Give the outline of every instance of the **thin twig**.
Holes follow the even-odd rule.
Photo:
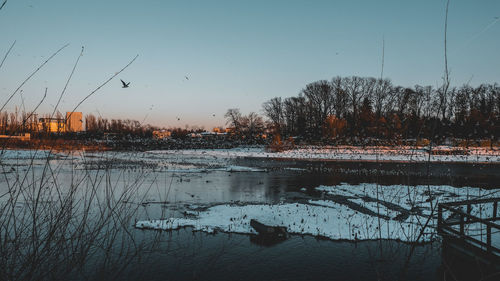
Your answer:
[[[16,41],[14,41],[6,53],[0,64],[0,70],[3,65],[6,59],[16,43]]]
[[[78,103],[72,111],[73,112],[84,102],[93,95],[104,86],[117,76],[127,68],[136,60],[139,55],[136,55],[129,63],[103,83],[100,85],[83,99]]]
[[[62,98],[73,75],[81,57],[82,57],[84,49],[83,45],[80,53],[76,61],[70,74],[62,91],[52,113],[51,117],[53,117],[59,105]]]
[[[0,9],[1,11],[2,9],[6,4],[8,0],[3,0],[5,1],[1,4]]]
[[[36,69],[22,82],[10,96],[0,109],[0,113],[2,111],[5,107],[15,95],[31,78],[41,69],[54,57],[60,52],[68,46],[70,45],[68,44],[66,44],[55,52],[46,60]]]

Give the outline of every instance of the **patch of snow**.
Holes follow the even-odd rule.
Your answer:
[[[257,233],[250,225],[250,220],[255,219],[267,225],[287,227],[288,233],[326,237],[332,239],[360,240],[385,239],[392,239],[409,242],[415,242],[420,233],[423,233],[419,241],[430,241],[437,236],[435,229],[436,223],[436,212],[433,216],[427,228],[422,230],[423,225],[429,219],[431,201],[434,207],[438,202],[443,202],[479,198],[487,198],[494,197],[500,190],[484,190],[477,188],[456,188],[449,186],[430,186],[432,200],[427,200],[430,189],[426,186],[404,186],[400,185],[384,186],[377,186],[373,184],[350,185],[345,184],[334,186],[320,186],[315,189],[322,192],[327,196],[325,200],[309,200],[305,203],[256,204],[240,205],[229,204],[213,206],[202,211],[189,211],[190,218],[170,218],[166,220],[144,220],[136,223],[136,228],[172,230],[182,227],[191,227],[197,231],[204,231],[212,233],[217,231],[252,234]],[[472,214],[479,216],[490,213],[493,207],[486,204],[473,210]],[[328,196],[337,196],[335,200],[328,200]],[[378,207],[376,202],[377,189],[379,201]]]
[[[254,168],[251,167],[239,166],[232,165],[222,169],[221,170],[229,172],[264,172],[268,171],[266,169]]]
[[[283,169],[286,169],[284,170],[297,171],[307,171],[307,169],[303,168],[287,167]]]
[[[378,197],[380,201],[387,203],[386,205],[407,210],[417,209],[421,210],[423,215],[431,215],[429,198],[433,198],[432,199],[433,206],[438,203],[483,198],[490,198],[500,195],[500,189],[488,190],[472,187],[464,187],[458,188],[446,185],[432,186],[420,185],[416,186],[396,185],[387,186],[372,184],[368,184],[352,185],[343,183],[336,186],[322,186],[316,187],[316,190],[321,191],[330,196],[343,196],[354,202],[364,204],[364,206],[373,211],[376,209],[376,202],[358,201],[364,198],[368,198],[373,201]],[[429,190],[431,196],[429,197]]]
[[[382,226],[384,230],[380,232],[376,231],[377,223],[377,218],[353,210],[341,204],[329,202],[328,207],[314,205],[294,203],[271,205],[248,205],[244,206],[228,205],[220,205],[212,207],[205,211],[198,212],[196,218],[170,218],[166,220],[158,220],[140,221],[135,224],[136,228],[172,230],[182,227],[193,227],[193,230],[211,232],[219,231],[248,234],[256,234],[255,230],[250,226],[250,220],[255,219],[264,224],[274,226],[285,226],[289,233],[296,234],[320,236],[335,239],[359,240],[384,239],[397,239],[405,241],[410,241],[415,238],[418,226],[411,222],[399,222],[391,220],[382,220]],[[425,234],[423,239],[428,242],[431,238],[432,234]],[[391,231],[385,231],[386,227]]]
[[[244,148],[222,149],[198,150],[182,150],[150,151],[146,152],[155,155],[171,155],[210,156],[220,158],[236,158],[240,157],[259,158],[274,158],[307,159],[342,160],[349,161],[392,161],[415,162],[426,162],[429,158],[429,154],[427,150],[421,147],[401,146],[394,147],[372,146],[363,147],[349,146],[303,146],[293,149],[280,152],[267,152],[263,147],[259,148]],[[432,162],[470,162],[479,163],[500,162],[500,150],[496,149],[482,148],[471,148],[467,149],[461,148],[439,146],[441,147],[434,147],[432,151],[438,151],[446,155],[432,155],[429,160]],[[463,155],[447,155],[447,151],[451,154],[456,151],[464,151]]]

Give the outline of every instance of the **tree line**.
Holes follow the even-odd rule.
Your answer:
[[[144,125],[139,122],[140,121],[128,119],[109,119],[101,117],[97,117],[92,114],[87,114],[85,117],[85,130],[87,134],[94,135],[100,135],[106,133],[121,135],[129,135],[139,137],[151,137],[153,131],[159,128],[149,125]]]
[[[340,141],[344,140],[362,142],[368,140],[381,140],[428,139],[439,143],[448,138],[470,140],[487,139],[497,142],[500,132],[500,88],[498,84],[482,84],[476,87],[468,86],[435,88],[431,86],[423,86],[405,87],[392,84],[391,80],[357,76],[345,77],[336,76],[329,81],[321,80],[307,84],[298,95],[286,98],[274,97],[263,104],[264,115],[268,118],[273,132],[286,137],[298,137],[313,141]]]
[[[92,114],[85,115],[84,120],[84,131],[78,133],[61,131],[57,132],[47,132],[40,119],[55,119],[64,121],[65,117],[59,112],[53,114],[38,114],[15,110],[14,112],[10,112],[4,111],[0,112],[0,135],[17,135],[25,133],[30,133],[32,138],[71,138],[83,139],[88,138],[95,139],[99,139],[103,137],[120,138],[128,137],[139,138],[151,138],[154,130],[166,129],[148,124],[143,124],[137,120],[125,119],[110,119]],[[191,133],[200,133],[206,131],[201,127],[196,126],[188,127],[187,124],[185,128],[170,128],[172,138],[186,139]],[[260,116],[256,119],[263,120]],[[244,120],[241,124],[245,124]]]
[[[85,117],[85,125],[83,134],[94,137],[101,136],[104,134],[115,134],[121,136],[129,135],[136,137],[151,137],[153,131],[158,129],[157,127],[141,124],[139,121],[127,119],[109,119],[96,116],[92,114],[87,114]],[[64,116],[58,112],[53,115],[49,114],[38,115],[36,114],[25,112],[10,112],[4,111],[0,113],[0,134],[11,135],[16,135],[22,133],[29,133],[36,137],[41,137],[48,135],[44,130],[40,120],[41,118],[52,119],[65,120]],[[64,135],[73,134],[62,131],[58,135]]]
[[[14,112],[10,112],[4,111],[0,112],[0,134],[15,135],[21,133],[35,133],[39,131],[39,117],[44,118],[52,118],[50,117],[61,119],[63,118],[61,113],[57,113],[53,116],[46,114],[39,116],[36,114],[24,111],[21,112],[16,109]]]

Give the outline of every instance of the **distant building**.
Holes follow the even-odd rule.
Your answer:
[[[41,131],[49,133],[61,133],[66,132],[66,124],[65,119],[59,118],[40,118],[39,121],[39,131]]]
[[[214,133],[212,134],[219,135],[226,135],[234,131],[234,128],[228,128],[218,127],[214,127],[212,131]]]
[[[163,139],[170,138],[171,136],[171,131],[165,130],[156,130],[152,132],[152,134],[154,139]]]
[[[79,132],[83,131],[83,118],[82,112],[66,112],[66,118],[39,118],[38,129],[40,131],[51,133]]]
[[[225,129],[221,127],[214,127],[212,131],[215,133],[221,133],[225,132]]]
[[[83,131],[83,117],[82,112],[66,112],[66,130],[69,132],[79,132]]]

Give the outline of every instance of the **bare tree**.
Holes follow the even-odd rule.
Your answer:
[[[388,79],[379,79],[378,81],[377,79],[376,91],[375,89],[373,98],[374,102],[374,110],[377,118],[381,117],[383,113],[383,107],[392,91],[392,84],[390,80]]]
[[[254,112],[250,112],[246,118],[248,121],[248,134],[253,137],[258,134],[262,133],[264,128],[264,123],[263,118],[256,113]]]
[[[240,132],[241,131],[241,127],[242,117],[240,110],[237,108],[230,108],[232,109],[228,109],[228,110],[225,115],[224,115],[227,120],[227,124],[233,127],[234,127],[236,132]]]
[[[278,134],[282,134],[283,118],[283,105],[281,97],[275,97],[268,101],[263,104],[263,109],[264,113],[271,122],[274,129]]]
[[[324,80],[319,80],[321,81],[314,82],[307,85],[302,91],[304,95],[308,102],[309,108],[309,115],[311,122],[310,121],[313,136],[317,136],[322,134],[322,129],[326,122],[327,118],[333,111],[334,100],[333,99],[333,87],[328,81]]]
[[[365,94],[361,91],[362,87],[362,78],[354,76],[353,76],[351,77],[344,78],[344,82],[345,88],[349,98],[349,102],[352,110],[352,118],[353,122],[356,122],[358,115],[358,111],[359,105],[361,101]]]
[[[348,107],[348,96],[345,87],[345,80],[339,76],[332,78],[331,82],[333,93],[333,102],[334,102],[333,106],[335,115],[339,118],[345,118],[347,113]]]

